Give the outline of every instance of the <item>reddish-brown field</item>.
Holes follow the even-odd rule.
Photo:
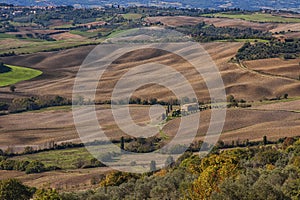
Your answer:
[[[212,24],[216,26],[217,27],[226,27],[247,28],[252,28],[254,29],[266,31],[277,32],[283,31],[288,32],[288,30],[293,31],[299,32],[300,30],[300,23],[291,23],[287,24],[281,23],[260,23],[247,21],[239,19],[217,18],[196,17],[184,16],[165,16],[161,17],[149,17],[145,20],[152,23],[158,22],[162,22],[165,25],[172,26],[193,25],[200,24],[198,23],[204,22],[208,24]]]
[[[290,24],[279,24],[274,28],[269,31],[276,33],[274,32],[278,32],[283,31],[288,32],[290,29],[290,31],[294,31],[298,32],[300,31],[300,27],[299,23],[294,23]]]
[[[73,120],[73,115],[70,108],[59,110],[40,111],[30,112],[0,116],[0,148],[5,149],[8,147],[14,147],[16,151],[30,145],[32,145],[44,148],[47,143],[51,141],[54,141],[59,143],[68,141],[75,142],[80,142]],[[113,139],[118,139],[124,134],[118,127],[114,121],[113,115],[108,106],[97,106],[97,116],[100,124],[106,135]],[[132,119],[140,125],[146,125],[149,121],[149,106],[131,106],[130,111]]]
[[[300,64],[299,66],[300,59],[285,60],[278,58],[274,58],[270,59],[265,59],[250,61],[245,61],[244,63],[249,69],[258,71],[274,75],[278,75],[283,76],[294,79],[299,79],[300,71]]]
[[[74,34],[67,32],[63,33],[60,33],[52,35],[51,37],[56,40],[60,40],[75,39],[80,39],[78,40],[83,39],[85,38],[79,35]]]
[[[275,109],[231,109],[227,110],[225,122],[222,134],[220,138],[222,140],[229,143],[233,140],[239,140],[244,141],[248,139],[254,141],[261,140],[264,135],[268,136],[272,140],[276,140],[280,138],[299,135],[300,121],[300,113],[296,113],[292,111],[288,111],[284,109],[285,108],[280,109],[280,105]],[[197,138],[203,140],[207,132],[211,116],[210,111],[201,112],[200,121]],[[178,125],[180,120],[177,119],[172,121],[163,129],[166,134],[172,136],[176,133]],[[294,105],[298,103],[297,102],[289,103]],[[187,132],[183,134],[191,134]],[[194,124],[195,127],[198,124]]]
[[[32,80],[23,82],[17,84],[17,91],[13,94],[10,92],[8,87],[0,88],[1,98],[6,100],[18,97],[37,95],[60,95],[71,98],[74,81],[79,67],[87,55],[94,47],[90,46],[63,51],[47,53],[40,53],[3,58],[3,62],[14,65],[29,67],[43,71],[43,75]],[[223,79],[228,94],[234,94],[238,99],[242,98],[249,101],[254,100],[259,100],[263,97],[272,97],[286,93],[290,94],[290,96],[297,96],[300,94],[299,81],[286,79],[279,77],[271,77],[253,73],[247,70],[239,68],[236,64],[228,62],[242,45],[242,43],[207,43],[202,45],[211,56],[218,67]],[[207,99],[208,93],[204,80],[194,70],[188,71],[186,70],[189,65],[179,58],[170,54],[164,54],[158,55],[151,51],[144,51],[142,55],[140,52],[134,53],[122,60],[122,64],[115,65],[105,73],[102,80],[99,84],[97,92],[96,100],[108,100],[111,94],[114,85],[121,75],[125,73],[129,67],[150,62],[158,62],[162,64],[166,64],[175,68],[182,73],[186,75],[194,88],[200,100]],[[167,89],[160,87],[156,87],[152,85],[140,89],[136,92],[144,98],[152,98],[153,94],[149,95],[149,90],[155,91],[155,97],[159,99],[163,99],[167,100],[173,96]]]
[[[92,185],[90,181],[94,178],[99,178],[112,170],[110,168],[102,167],[103,168],[85,169],[74,170],[56,171],[48,172],[37,174],[32,174],[28,175],[23,172],[13,171],[1,171],[0,176],[0,180],[5,179],[12,178],[16,178],[20,180],[25,184],[32,187],[43,188],[56,188],[57,190],[70,191],[75,191],[92,189],[97,187],[97,185]]]

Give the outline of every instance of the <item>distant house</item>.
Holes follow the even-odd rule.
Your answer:
[[[191,104],[186,104],[182,105],[181,110],[181,112],[187,112],[198,111],[199,109],[199,104],[197,103],[189,103]]]

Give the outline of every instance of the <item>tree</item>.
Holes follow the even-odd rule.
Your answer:
[[[238,174],[239,166],[238,162],[239,158],[235,156],[229,155],[224,155],[224,153],[220,155],[213,155],[202,159],[200,164],[198,163],[192,164],[189,166],[195,173],[199,173],[198,178],[191,184],[189,190],[188,188],[189,194],[189,199],[201,199],[206,200],[210,199],[210,197],[213,191],[219,191],[219,185],[226,179],[230,177],[234,177]]]
[[[11,85],[10,88],[10,90],[13,94],[15,92],[16,88],[16,86],[15,85]]]
[[[166,118],[166,114],[164,112],[162,115],[162,120],[165,120]]]
[[[156,166],[156,162],[155,161],[151,161],[150,166],[150,170],[151,172],[155,172],[157,170]]]
[[[124,150],[124,145],[125,143],[123,135],[120,140],[120,146],[121,150]]]
[[[32,195],[29,188],[24,185],[19,181],[15,179],[10,179],[6,180],[2,180],[0,183],[0,199],[3,200],[29,200],[32,196]]]
[[[267,145],[268,143],[267,136],[263,136],[263,145]]]
[[[54,189],[39,189],[39,191],[38,189],[34,195],[34,198],[32,199],[37,200],[61,200],[63,199],[59,196],[58,192]]]
[[[40,173],[45,171],[46,169],[43,163],[42,163],[38,161],[34,161],[32,162],[26,166],[26,171],[25,169],[26,174],[36,173]]]
[[[172,156],[170,156],[166,159],[165,166],[166,167],[170,167],[174,164],[174,160]]]

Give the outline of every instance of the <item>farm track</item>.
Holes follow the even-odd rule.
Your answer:
[[[254,74],[260,75],[264,77],[273,78],[278,78],[290,81],[295,81],[299,82],[300,80],[296,79],[297,78],[293,78],[281,75],[271,74],[272,73],[263,72],[259,70],[254,70],[250,69],[243,63],[241,62],[243,61],[239,61],[235,64],[241,69],[247,71]]]

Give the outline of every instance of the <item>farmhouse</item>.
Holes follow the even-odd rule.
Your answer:
[[[191,104],[186,104],[182,105],[181,110],[183,112],[190,112],[199,110],[199,106],[198,103],[189,103]]]

